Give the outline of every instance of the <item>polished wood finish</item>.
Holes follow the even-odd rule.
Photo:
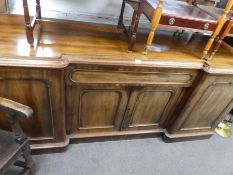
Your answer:
[[[223,25],[221,29],[218,29],[221,31],[217,34],[219,34],[219,38],[217,42],[214,47],[213,51],[212,51],[210,56],[208,59],[208,60],[212,59],[215,54],[218,50],[222,42],[225,37],[230,35],[233,34],[233,28],[232,26],[233,22],[232,10],[233,2],[229,1],[228,1],[226,5],[225,9],[216,8],[212,7],[213,8],[208,8],[204,6],[198,6],[198,7],[212,16],[216,18],[220,21],[222,20]],[[226,13],[229,11],[230,11],[230,13]],[[223,18],[224,16],[224,20]]]
[[[52,144],[55,148],[57,143],[59,147],[67,145],[67,140],[65,134],[65,112],[63,107],[64,105],[64,93],[62,90],[64,87],[63,74],[63,70],[53,69],[38,69],[5,67],[1,67],[1,72],[0,70],[1,77],[0,84],[1,82],[0,92],[1,96],[7,98],[12,99],[24,104],[29,105],[34,109],[34,114],[32,118],[27,121],[19,120],[22,127],[29,137],[31,142],[34,146],[31,148],[37,148],[38,143],[46,145],[48,143]],[[5,129],[9,129],[9,126],[4,118],[2,114],[0,114],[0,126]]]
[[[25,21],[25,27],[27,40],[31,47],[35,46],[34,45],[34,35],[33,33],[37,23],[38,22],[36,21],[41,19],[41,13],[40,0],[36,0],[36,12],[35,17],[34,15],[31,21],[31,19],[28,5],[28,1],[27,0],[23,0],[24,19]]]
[[[35,47],[33,46],[37,43],[34,42],[34,32],[36,27],[39,26],[39,27],[45,23],[53,23],[51,24],[58,22],[63,23],[62,25],[67,27],[68,28],[75,26],[79,28],[77,29],[82,29],[99,31],[104,32],[119,33],[123,33],[124,30],[118,25],[118,27],[106,24],[101,25],[99,24],[95,24],[87,22],[81,21],[83,22],[71,21],[73,20],[67,21],[68,20],[50,19],[46,19],[42,18],[41,5],[40,0],[36,0],[36,15],[31,18],[30,16],[28,4],[28,0],[23,0],[24,17],[25,21],[25,27],[27,40],[31,47]]]
[[[207,73],[200,79],[200,83],[195,87],[189,98],[185,104],[184,108],[179,112],[179,116],[175,123],[168,129],[168,133],[172,134],[173,133],[178,135],[193,134],[202,134],[206,133],[206,135],[210,135],[213,130],[226,116],[230,112],[233,107],[233,102],[232,89],[233,91],[232,84],[232,76],[226,75],[225,76],[221,75],[210,75]],[[203,115],[205,117],[203,120]]]
[[[70,140],[73,142],[82,140],[86,141],[117,138],[156,136],[164,134],[167,139],[174,140],[185,140],[203,137],[210,137],[213,133],[213,128],[217,122],[221,120],[231,107],[231,96],[225,95],[232,92],[230,83],[233,75],[233,68],[232,51],[221,48],[216,54],[216,58],[208,62],[197,58],[194,54],[199,54],[204,43],[205,39],[192,38],[185,47],[175,40],[171,41],[170,37],[173,33],[157,35],[157,41],[161,42],[160,52],[153,52],[148,55],[142,55],[138,52],[130,53],[124,50],[127,46],[124,36],[118,33],[107,33],[79,30],[77,26],[62,26],[60,22],[43,23],[38,42],[34,48],[30,48],[25,37],[24,26],[20,25],[25,19],[21,16],[1,15],[0,28],[0,67],[0,96],[14,100],[32,107],[35,112],[32,119],[19,121],[28,137],[33,151],[44,150],[55,150],[67,147]],[[146,35],[139,33],[137,38],[136,49],[140,50],[143,48]],[[0,118],[0,129],[11,129],[1,113]],[[219,93],[224,89],[227,93]],[[223,104],[222,99],[227,99]],[[207,97],[213,95],[213,99]]]
[[[17,121],[17,116],[22,116],[26,118],[30,118],[33,114],[33,110],[29,107],[13,101],[11,100],[0,97],[0,111],[5,113],[6,114],[6,118],[9,123],[14,134],[11,133],[0,129],[0,174],[4,174],[9,168],[12,164],[14,164],[23,168],[23,170],[19,173],[23,175],[27,175],[33,173],[34,173],[34,163],[31,157],[30,152],[31,151],[29,145],[28,140],[26,136],[23,132],[20,126]],[[24,161],[18,161],[21,156],[23,157]]]
[[[67,124],[68,133],[72,135],[72,138],[78,138],[88,134],[89,136],[97,134],[104,136],[107,132],[114,131],[122,132],[126,131],[147,130],[151,130],[154,132],[161,132],[165,125],[167,119],[179,101],[178,98],[182,96],[183,88],[189,87],[195,79],[198,71],[192,70],[185,70],[179,71],[174,69],[172,70],[165,69],[161,70],[155,68],[150,70],[150,69],[123,68],[118,66],[114,67],[90,66],[70,66],[67,70],[66,74],[67,92],[67,114],[68,120]]]
[[[226,17],[229,12],[231,9],[233,5],[233,0],[229,0],[224,10],[224,11],[223,15],[219,18],[218,19],[218,26],[217,24],[216,28],[211,36],[211,37],[208,41],[204,49],[204,56],[207,55],[208,52],[214,42],[215,38],[218,36],[222,29],[226,21]]]
[[[1,18],[1,33],[0,35],[2,40],[1,47],[1,83],[1,96],[15,100],[30,106],[35,110],[34,117],[27,122],[21,120],[19,121],[30,140],[32,150],[40,150],[53,148],[53,149],[66,147],[68,144],[68,139],[65,132],[65,110],[64,106],[65,102],[64,97],[64,73],[63,69],[67,64],[60,59],[54,58],[43,58],[47,57],[53,53],[55,58],[61,55],[54,51],[54,52],[49,49],[41,50],[38,46],[36,53],[28,45],[23,33],[24,27],[22,24],[24,20],[22,17],[3,15]],[[9,129],[9,126],[1,114],[0,128]],[[12,42],[12,38],[18,38],[19,43]],[[10,27],[14,31],[7,32]],[[39,52],[45,55],[38,55]],[[13,34],[15,36],[9,36],[9,34]],[[9,88],[9,92],[5,90]],[[14,54],[9,52],[15,52]],[[19,58],[18,56],[24,56]],[[20,31],[19,33],[15,31]]]
[[[155,33],[155,29],[156,30],[158,26],[162,15],[164,0],[160,0],[154,11],[153,16],[151,20],[151,25],[149,34],[147,40],[146,47],[144,52],[145,52],[146,55],[148,51],[148,50],[150,47],[153,41]],[[145,12],[147,7],[143,7],[144,6],[142,3],[142,8]]]
[[[224,25],[220,33],[219,34],[219,38],[214,47],[210,57],[209,60],[212,59],[212,58],[218,50],[220,46],[221,45],[224,38],[228,36],[231,37],[232,37],[233,33],[233,11],[231,11],[226,17],[227,20]],[[207,8],[203,6],[200,6],[201,10],[202,9],[211,15],[217,18],[220,18],[224,13],[224,9],[216,8]],[[229,4],[231,2],[228,2],[228,6]]]
[[[202,58],[207,59],[207,55],[215,39],[220,32],[226,20],[226,16],[230,10],[233,4],[233,0],[229,0],[228,4],[227,4],[225,9],[220,17],[216,18],[200,8],[196,4],[192,5],[190,3],[182,2],[178,2],[174,1],[173,3],[161,0],[160,1],[154,0],[141,0],[139,1],[125,0],[125,2],[131,5],[134,10],[134,13],[132,19],[132,24],[130,30],[128,48],[129,51],[132,51],[136,40],[136,35],[138,27],[139,21],[141,14],[145,15],[151,23],[151,26],[145,49],[143,53],[146,54],[152,43],[154,37],[154,33],[160,23],[160,25],[168,26],[175,29],[183,29],[188,30],[192,29],[205,34],[209,34],[211,36],[210,38],[204,47],[203,52]],[[120,18],[124,18],[121,13]],[[118,21],[123,21],[122,19]],[[123,24],[120,25],[123,26]]]
[[[177,87],[173,86],[169,86],[163,87],[164,86],[148,87],[140,87],[133,89],[128,104],[128,110],[125,115],[125,119],[123,123],[123,130],[135,131],[140,130],[147,130],[154,129],[158,132],[161,132],[166,126],[166,120],[168,120],[178,101],[177,99],[181,96],[182,87]]]
[[[233,14],[232,12],[232,17],[226,22],[221,32],[218,40],[217,43],[216,43],[214,48],[211,54],[210,60],[213,56],[214,56],[219,49],[219,48],[222,43],[223,39],[231,33],[233,34]],[[231,31],[232,29],[232,33]]]

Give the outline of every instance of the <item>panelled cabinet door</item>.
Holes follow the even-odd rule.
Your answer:
[[[202,83],[199,84],[193,92],[189,99],[189,100],[183,108],[179,116],[169,131],[170,134],[177,133],[204,133],[213,132],[214,128],[218,125],[218,123],[225,119],[227,115],[233,107],[233,76],[213,76],[206,74],[201,80]]]
[[[165,121],[171,112],[173,111],[178,98],[181,92],[182,88],[178,87],[158,86],[156,87],[144,87],[140,88],[140,87],[137,88],[135,87],[131,94],[130,98],[125,115],[125,119],[123,123],[123,129],[128,130],[133,130],[156,129],[162,129]]]
[[[128,99],[128,94],[126,89],[118,86],[100,85],[91,85],[87,86],[83,85],[79,85],[73,86],[68,87],[67,105],[68,125],[68,129],[70,133],[74,134],[78,132],[79,133],[101,132],[106,131],[116,131],[120,130],[120,128],[127,103]]]
[[[64,84],[62,80],[62,71],[58,70],[41,69],[33,70],[35,69],[19,68],[7,68],[5,67],[0,69],[0,97],[7,98],[31,107],[33,109],[34,113],[30,119],[18,118],[20,124],[25,134],[29,137],[32,144],[38,144],[57,143],[63,145],[66,139],[65,130],[65,118],[64,99],[64,95],[63,88]],[[4,113],[0,112],[0,128],[10,130],[10,126],[7,121]]]

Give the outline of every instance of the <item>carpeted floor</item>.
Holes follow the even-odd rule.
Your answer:
[[[66,152],[54,154],[34,155],[33,158],[36,163],[37,175],[224,175],[233,175],[233,137],[229,139],[224,139],[216,135],[210,139],[206,140],[172,143],[165,143],[159,138],[154,138],[134,140],[127,140],[103,142],[72,144]],[[6,175],[11,175],[15,174],[15,171],[11,170]]]

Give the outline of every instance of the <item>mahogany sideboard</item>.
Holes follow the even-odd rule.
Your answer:
[[[55,23],[42,25],[42,30],[36,45],[33,49],[28,46],[24,31],[23,18],[18,16],[1,15],[0,32],[0,96],[11,99],[32,107],[35,113],[31,120],[19,120],[30,139],[32,150],[55,150],[65,148],[69,145],[70,141],[96,140],[138,136],[142,137],[159,135],[163,137],[165,141],[174,141],[207,138],[214,134],[213,130],[225,117],[233,107],[233,66],[232,51],[222,48],[212,61],[206,62],[195,56],[196,51],[188,50],[176,41],[166,40],[167,36],[158,37],[156,41],[162,46],[160,52],[153,52],[146,56],[139,53],[128,53],[126,38],[123,34],[114,34],[72,29],[76,26],[63,26]],[[10,128],[0,113],[0,129],[6,129]],[[138,38],[136,48],[140,49],[146,36],[142,34]]]

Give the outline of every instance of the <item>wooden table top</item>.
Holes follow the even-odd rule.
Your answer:
[[[136,47],[136,52],[132,53],[127,53],[127,37],[121,33],[107,33],[82,30],[77,30],[78,27],[74,25],[67,25],[59,23],[47,23],[42,25],[42,30],[39,35],[35,31],[35,37],[38,42],[34,48],[30,48],[26,40],[23,17],[21,16],[5,15],[1,15],[0,28],[0,58],[0,65],[10,65],[36,67],[65,67],[67,64],[79,62],[78,63],[84,62],[100,64],[110,64],[140,66],[156,66],[180,68],[188,68],[201,69],[205,63],[197,56],[200,56],[202,47],[199,41],[190,40],[189,44],[185,45],[171,38],[172,33],[156,35],[156,39],[154,44],[154,48],[157,52],[152,51],[147,55],[143,55],[139,52],[143,49],[147,36],[143,34],[139,34]],[[228,67],[233,70],[233,60],[232,53],[227,49],[221,49],[220,50],[211,62],[212,66]]]

